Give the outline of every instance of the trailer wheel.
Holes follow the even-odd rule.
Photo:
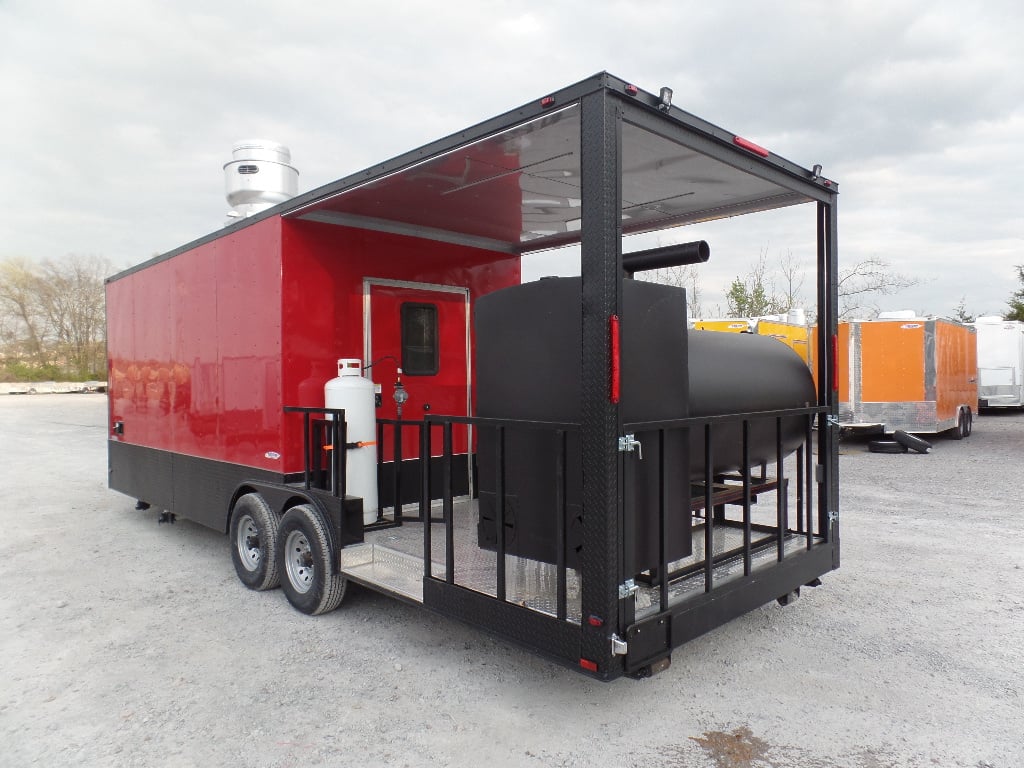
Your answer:
[[[957,440],[961,440],[968,435],[967,431],[965,413],[963,408],[958,409],[956,426],[946,433],[950,439]]]
[[[969,406],[966,409],[966,432],[965,437],[969,437],[973,431],[973,425],[974,415],[972,410]]]
[[[929,442],[916,436],[909,434],[902,430],[895,430],[893,434],[894,440],[910,449],[920,453],[928,453],[932,446]]]
[[[280,582],[276,558],[278,528],[280,523],[279,517],[258,493],[248,493],[238,499],[233,510],[230,529],[230,539],[232,543],[232,558],[238,577],[248,588],[259,591],[270,589],[278,586]]]
[[[292,508],[282,518],[278,533],[278,567],[281,573],[282,588],[289,602],[298,610],[309,615],[317,615],[336,609],[343,599],[347,583],[345,577],[333,571],[334,551],[331,541],[330,530],[319,512],[312,505],[304,504]]]

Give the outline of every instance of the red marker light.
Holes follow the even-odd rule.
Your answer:
[[[738,136],[734,136],[734,144],[761,157],[768,157],[770,153],[768,150],[753,142]]]
[[[596,673],[598,671],[598,667],[597,663],[588,659],[581,658],[579,662],[580,667],[585,670]]]
[[[638,87],[632,84],[628,84],[623,88],[627,94],[631,96],[636,96],[638,93]]]
[[[609,399],[614,404],[619,403],[621,390],[620,339],[620,323],[618,315],[611,315],[609,319],[610,361],[610,386]]]
[[[546,108],[554,105],[556,100],[554,96],[547,96],[541,99],[540,104],[542,108]]]
[[[599,627],[603,625],[603,619],[595,615],[590,615],[588,618],[588,624],[595,627]]]

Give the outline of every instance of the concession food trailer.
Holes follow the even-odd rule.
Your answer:
[[[309,192],[245,210],[226,228],[118,274],[107,282],[109,373],[109,485],[141,503],[227,534],[236,573],[251,590],[281,587],[290,603],[308,615],[333,610],[353,582],[471,624],[602,679],[647,675],[667,667],[674,647],[775,599],[784,605],[839,565],[836,370],[837,184],[676,107],[668,87],[654,93],[602,72],[457,133]],[[703,240],[623,252],[631,237],[736,216],[756,235],[760,213],[805,205],[807,248],[816,255],[818,333],[814,377],[798,354],[767,337],[688,331],[684,289],[637,280],[649,269],[708,260],[711,248]],[[287,154],[266,147],[225,166],[243,206],[261,171],[288,176]],[[577,247],[578,276],[522,282],[522,258],[564,246]]]

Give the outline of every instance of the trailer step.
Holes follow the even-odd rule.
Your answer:
[[[354,581],[378,590],[419,603],[423,603],[423,585],[424,569],[422,557],[417,557],[389,548],[369,543],[344,548],[340,554],[341,572]]]

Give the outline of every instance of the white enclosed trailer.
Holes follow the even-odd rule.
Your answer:
[[[978,317],[973,324],[977,331],[977,345],[979,388],[979,408],[1012,407],[1024,407],[1024,322],[1003,320],[1000,316]]]

